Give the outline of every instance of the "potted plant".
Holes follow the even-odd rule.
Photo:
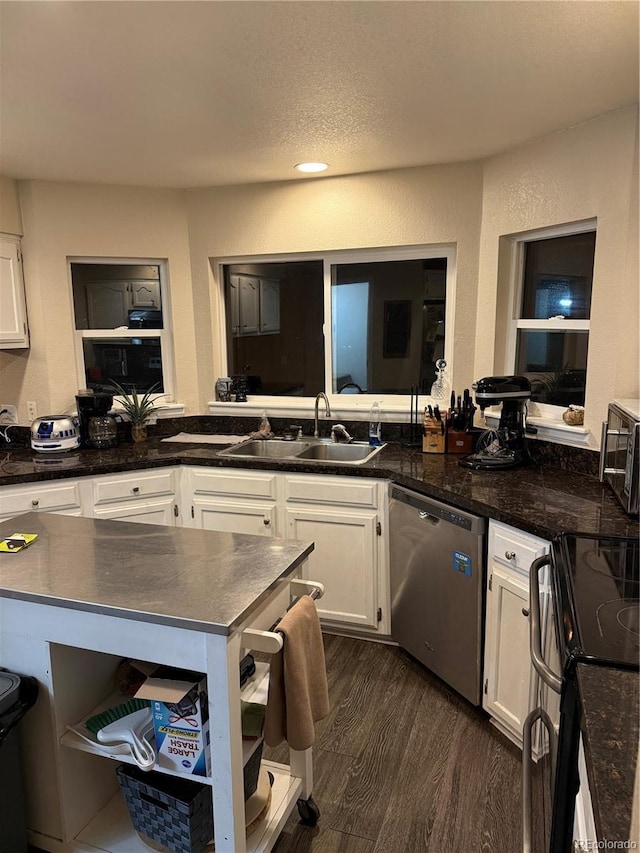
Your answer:
[[[152,386],[142,394],[138,395],[135,385],[129,394],[117,382],[113,381],[111,383],[122,407],[127,414],[131,423],[131,434],[134,442],[146,441],[147,435],[147,421],[154,408],[154,401],[151,397],[158,388],[158,382]]]

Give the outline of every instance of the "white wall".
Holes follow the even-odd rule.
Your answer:
[[[35,400],[40,414],[65,412],[74,407],[78,384],[75,369],[72,298],[67,266],[67,257],[167,258],[169,262],[172,318],[175,335],[177,383],[182,401],[193,410],[198,397],[195,379],[196,348],[193,326],[194,311],[184,196],[183,192],[106,186],[30,181],[19,184],[24,225],[23,249],[25,285],[32,348],[17,355],[0,353],[0,368],[3,390],[7,400],[18,404],[19,421],[28,423],[25,400]]]
[[[504,366],[494,360],[496,329],[506,309],[503,269],[498,276],[498,250],[500,237],[555,225],[597,218],[597,230],[588,361],[585,423],[599,440],[599,423],[605,418],[607,402],[616,397],[639,397],[638,324],[638,112],[635,107],[621,110],[485,161],[474,375],[478,377],[504,372]]]
[[[218,283],[214,281],[208,260],[236,256],[438,243],[457,244],[457,275],[456,330],[452,371],[454,387],[469,386],[473,378],[473,366],[482,184],[482,169],[478,162],[340,177],[191,191],[187,194],[194,291],[198,305],[211,298],[212,320],[202,312],[196,319],[199,346],[209,357],[200,360],[200,389],[211,389],[215,377],[222,374],[222,348],[219,343],[220,307]]]

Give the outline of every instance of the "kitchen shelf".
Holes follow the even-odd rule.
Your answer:
[[[106,853],[148,853],[152,849],[139,838],[133,827],[126,804],[119,791],[76,837],[73,849],[74,853],[94,853],[98,851]],[[290,774],[288,767],[264,760],[261,765],[274,775],[271,802],[267,813],[247,838],[247,853],[265,853],[271,849],[282,829],[291,811],[291,806],[298,798],[302,789],[302,780]]]
[[[91,745],[75,732],[68,730],[60,737],[60,744],[67,747],[114,760],[122,763],[138,766],[129,751],[123,752],[116,752],[110,751],[100,744]],[[256,671],[245,683],[241,691],[241,699],[248,702],[260,701],[263,697],[266,705],[266,699],[269,675],[269,664],[264,662],[256,662]],[[93,738],[92,734],[84,725],[85,721],[95,715],[124,702],[128,697],[118,693],[114,693],[101,702],[79,722],[74,724],[74,728],[79,729],[88,737]],[[154,766],[152,770],[168,775],[175,776],[210,785],[212,781],[210,777],[198,776],[183,773],[166,767]],[[247,763],[261,741],[261,737],[253,739],[243,739],[243,767]],[[155,739],[152,733],[149,737],[150,744],[155,748]]]

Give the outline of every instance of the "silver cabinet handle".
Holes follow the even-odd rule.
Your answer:
[[[32,499],[31,504],[34,507],[38,507],[39,505],[39,499],[34,499],[36,498]]]
[[[555,733],[552,722],[547,712],[538,706],[528,714],[523,725],[522,785],[522,800],[523,834],[522,853],[533,853],[532,840],[533,836],[532,815],[532,731],[535,723],[540,720],[547,730],[550,743],[551,756],[554,757]],[[552,762],[552,776],[555,777],[555,769]]]
[[[530,628],[530,652],[533,665],[543,682],[560,695],[562,683],[561,679],[553,672],[544,659],[542,651],[542,645],[540,615],[539,586],[538,571],[552,561],[548,554],[535,559],[530,568],[530,614],[529,618]]]
[[[526,617],[529,617],[530,612],[528,608],[523,607],[522,610],[522,615]]]
[[[263,519],[263,523],[265,526],[269,526],[270,524],[270,519],[266,518]]]
[[[135,494],[138,494],[140,490],[141,489],[137,486],[136,486],[132,488],[132,492]]]
[[[516,557],[516,553],[512,551],[507,551],[506,550],[505,555],[506,560],[510,561],[512,560]]]

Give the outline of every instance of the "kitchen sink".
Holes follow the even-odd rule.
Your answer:
[[[339,462],[358,463],[363,462],[371,458],[381,447],[372,447],[367,443],[353,443],[349,444],[333,443],[320,443],[310,445],[307,449],[300,451],[297,455],[298,459],[332,462]]]
[[[279,439],[250,439],[226,450],[220,451],[219,455],[226,456],[254,457],[265,458],[285,458],[293,456],[309,447],[311,443],[302,441],[286,441]]]
[[[327,439],[309,439],[304,441],[285,441],[281,439],[271,439],[261,440],[251,439],[235,446],[219,452],[220,456],[226,457],[295,460],[323,463],[354,464],[362,464],[370,459],[385,446],[371,447],[367,442],[335,443]]]

